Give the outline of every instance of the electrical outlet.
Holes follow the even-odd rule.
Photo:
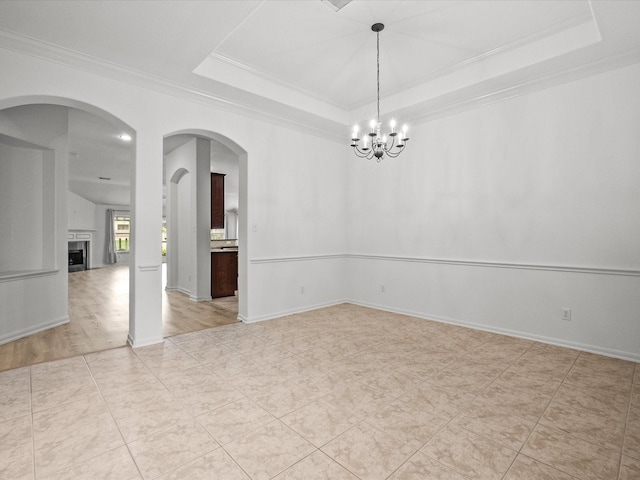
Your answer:
[[[381,293],[384,293],[385,291],[385,286],[383,285],[381,285],[380,290]]]
[[[300,294],[304,294],[305,292],[304,293],[304,288],[302,285],[300,288]]]
[[[571,317],[572,313],[570,308],[562,308],[562,320],[567,321],[571,321],[572,318]]]

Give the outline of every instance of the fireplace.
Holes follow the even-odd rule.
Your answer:
[[[88,269],[89,247],[90,242],[84,241],[70,241],[68,244],[68,271],[73,272],[86,270]]]

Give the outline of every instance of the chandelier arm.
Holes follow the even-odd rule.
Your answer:
[[[360,148],[356,145],[352,148],[354,148],[354,152],[358,158],[371,158],[368,156],[372,153],[370,151],[368,152],[360,150]]]
[[[363,152],[356,146],[354,146],[354,153],[358,156],[362,156]]]
[[[395,143],[395,136],[391,136],[391,145],[387,146],[385,143],[385,152],[389,152],[394,147]]]

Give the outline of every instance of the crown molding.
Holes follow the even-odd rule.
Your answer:
[[[342,141],[343,133],[343,126],[320,118],[312,113],[300,111],[290,107],[288,112],[279,112],[275,101],[263,107],[236,99],[218,95],[213,92],[178,83],[69,49],[30,37],[14,33],[0,28],[0,47],[9,50],[38,59],[52,62],[81,71],[182,99],[253,118],[257,117],[265,121],[271,122],[335,141]]]
[[[489,81],[443,95],[439,97],[424,101],[407,108],[395,110],[387,113],[413,125],[417,125],[484,106],[489,105],[550,88],[636,64],[640,64],[640,48],[601,58],[588,63],[553,71],[553,73],[541,74],[515,72],[521,79],[505,80],[505,78]]]
[[[581,48],[590,43],[601,41],[601,35],[593,11],[589,12],[553,25],[528,35],[510,41],[489,50],[456,63],[436,70],[425,76],[407,80],[395,90],[403,92],[434,82],[443,77],[450,77],[467,68],[476,68],[481,62],[494,61],[497,57],[509,54],[519,56],[518,53],[533,45],[543,43],[553,37],[563,36],[563,41],[558,43],[557,49],[564,50],[576,50],[578,46],[570,44],[569,37],[575,42],[577,36],[581,38]],[[375,97],[370,100],[361,102],[351,107],[351,111],[356,111],[364,107],[368,107],[375,103]],[[592,38],[586,39],[584,26],[592,30]],[[567,51],[557,52],[547,53],[547,55],[556,56]]]
[[[228,97],[147,74],[140,71],[32,38],[0,29],[0,47],[25,55],[63,65],[84,72],[107,78],[236,114],[248,116],[341,143],[350,124],[335,121],[253,94],[255,102]],[[441,95],[407,107],[388,111],[387,113],[415,125],[482,106],[506,100],[640,62],[640,48],[613,55],[602,57],[586,64],[573,65],[545,74],[524,74],[530,67]],[[519,45],[515,44],[501,47],[491,54],[512,50]],[[505,81],[510,75],[514,75],[513,80]],[[472,62],[479,62],[483,57],[479,57]],[[283,88],[289,85],[280,81]]]
[[[342,106],[333,102],[328,99],[308,90],[302,88],[290,82],[288,82],[264,71],[250,66],[233,58],[221,54],[216,52],[212,52],[208,56],[193,72],[208,79],[211,78],[204,73],[197,72],[203,64],[210,58],[221,62],[230,66],[255,76],[266,81],[308,97],[318,102],[321,102],[331,107],[342,111],[346,116],[347,112]]]

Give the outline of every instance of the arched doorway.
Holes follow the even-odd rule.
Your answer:
[[[135,164],[135,132],[130,126],[110,113],[92,105],[69,98],[45,96],[24,96],[0,101],[0,143],[4,145],[2,180],[13,186],[3,190],[2,205],[11,206],[0,211],[3,221],[24,225],[19,232],[23,240],[0,239],[7,252],[25,248],[24,259],[40,259],[22,266],[5,263],[0,268],[4,280],[0,289],[0,299],[11,312],[11,322],[2,322],[3,330],[0,334],[1,344],[68,323],[68,281],[69,241],[84,245],[87,266],[94,267],[103,264],[103,249],[106,244],[104,222],[98,226],[90,223],[91,212],[83,211],[86,205],[96,205],[83,197],[82,188],[95,194],[103,190],[101,183],[116,176],[105,171],[103,180],[87,165],[90,157],[96,154],[97,142],[95,138],[91,155],[86,155],[79,145],[87,139],[71,138],[81,126],[83,136],[96,125],[108,126],[109,133],[100,132],[104,142],[125,150],[128,157],[124,178],[118,179],[128,183],[119,205],[130,204],[129,193],[131,170]],[[84,353],[113,345],[76,345],[68,353]],[[26,156],[30,171],[11,163],[11,159]],[[34,361],[48,360],[36,356],[44,352],[37,352]],[[125,331],[120,343],[126,344],[127,336]],[[128,250],[136,247],[131,244],[127,244]],[[126,329],[130,327],[127,314]],[[126,134],[128,139],[118,138]],[[128,298],[122,303],[129,304]]]
[[[210,184],[209,174],[216,169],[215,164],[216,152],[227,152],[233,157],[237,167],[236,193],[237,199],[235,204],[227,205],[224,234],[234,236],[233,241],[237,241],[238,253],[238,320],[246,318],[248,302],[247,270],[247,152],[231,139],[215,132],[198,129],[185,129],[165,135],[165,153],[167,153],[167,146],[170,142],[172,151],[190,141],[199,139],[209,142],[209,160],[197,168],[195,161],[192,168],[188,169],[183,165],[176,165],[164,171],[164,180],[167,216],[167,288],[176,288],[179,266],[176,262],[175,248],[173,257],[170,244],[172,237],[174,242],[180,242],[178,229],[179,213],[176,220],[176,206],[179,182],[183,182],[183,175],[196,175],[199,183],[206,189]],[[206,244],[195,248],[199,249],[199,260],[195,257],[195,261],[204,266],[210,258],[209,232],[211,232],[209,217],[201,215],[196,227],[202,236],[207,235]],[[198,300],[198,296],[202,297],[207,289],[211,291],[209,282],[204,289],[200,283],[196,294],[190,292],[192,300]],[[210,271],[199,272],[199,280],[211,279]],[[208,202],[209,190],[204,201]],[[175,218],[171,226],[172,215]],[[197,185],[192,180],[191,185]],[[174,215],[170,213],[174,208]]]

